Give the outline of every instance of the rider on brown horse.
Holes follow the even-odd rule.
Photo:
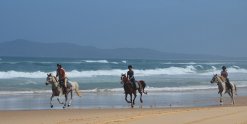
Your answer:
[[[133,68],[132,65],[129,65],[128,67],[129,71],[127,73],[127,77],[130,81],[134,89],[137,89],[136,82],[134,76],[134,71],[131,69]]]

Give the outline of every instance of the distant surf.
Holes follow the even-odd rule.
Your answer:
[[[215,66],[211,66],[211,68],[206,69],[205,70],[203,66],[198,66],[188,65],[190,66],[181,67],[177,67],[173,66],[166,68],[146,69],[135,69],[135,75],[138,76],[144,76],[163,75],[192,75],[190,74],[197,75],[210,75],[219,73],[222,70],[216,69],[216,67]],[[110,69],[108,70],[88,70],[84,71],[74,70],[68,71],[66,72],[68,76],[69,77],[73,78],[80,77],[86,77],[105,76],[120,76],[121,73],[125,73],[128,71],[125,69]],[[49,72],[38,71],[32,72],[26,72],[10,70],[8,71],[0,71],[0,79],[4,79],[17,78],[21,77],[22,78],[45,78],[47,73],[52,73],[54,76],[56,73],[55,71]],[[228,68],[229,73],[240,73],[247,74],[247,69],[241,68],[238,66],[232,66]]]

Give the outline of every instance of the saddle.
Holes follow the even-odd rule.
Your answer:
[[[141,83],[139,81],[135,81],[135,86],[134,87],[132,83],[126,83],[124,85],[125,88],[127,87],[128,84],[130,86],[136,90],[138,89],[142,89],[142,86]],[[126,86],[126,87],[125,87]]]
[[[226,78],[222,76],[220,76],[220,79],[224,82],[226,82]]]
[[[63,94],[67,93],[70,89],[71,91],[72,86],[71,81],[67,79],[66,82],[67,86],[66,88],[64,84],[66,83],[62,82],[59,82],[59,86],[63,89]]]
[[[232,87],[229,80],[226,78],[222,76],[220,76],[220,78],[224,83],[225,81],[226,87],[226,88],[231,90],[232,88]]]

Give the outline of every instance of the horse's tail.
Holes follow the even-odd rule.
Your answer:
[[[234,85],[235,88],[234,92],[235,90],[235,95],[239,95],[237,93],[237,88],[235,84]]]
[[[146,86],[146,85],[145,81],[141,80],[140,83],[141,81],[142,88],[142,92],[145,94],[147,94],[147,91],[144,90]]]
[[[80,96],[79,89],[79,85],[76,81],[75,84],[75,91],[78,96]]]

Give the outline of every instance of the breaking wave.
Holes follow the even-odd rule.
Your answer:
[[[215,66],[211,66],[211,68],[205,69],[204,69],[200,66],[196,66],[188,65],[190,66],[182,67],[170,67],[166,68],[146,69],[135,69],[135,75],[138,76],[144,76],[163,75],[210,75],[215,74],[220,72],[222,70],[217,69]],[[111,69],[107,70],[88,70],[84,71],[74,70],[66,72],[68,77],[73,77],[71,78],[78,77],[86,77],[105,76],[118,76],[123,73],[127,72],[127,70],[123,69]],[[17,77],[26,78],[45,78],[48,73],[52,73],[54,76],[56,73],[55,71],[51,72],[36,71],[34,72],[24,72],[11,70],[9,71],[0,71],[0,79],[19,78]],[[228,72],[231,73],[247,73],[247,69],[241,68],[237,66],[233,66],[228,68]]]

